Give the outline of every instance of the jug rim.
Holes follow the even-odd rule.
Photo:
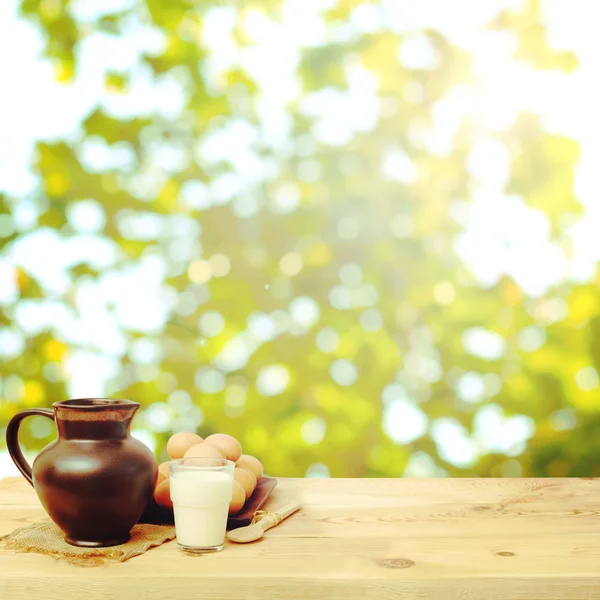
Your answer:
[[[121,408],[128,408],[141,407],[138,402],[126,399],[94,398],[78,398],[76,399],[69,399],[53,403],[52,406],[57,409],[69,409],[93,411],[98,411],[113,410]]]

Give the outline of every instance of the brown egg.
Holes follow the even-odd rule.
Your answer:
[[[175,434],[171,436],[167,444],[167,452],[172,459],[179,459],[184,457],[186,451],[194,445],[202,443],[203,438],[194,433],[183,431]]]
[[[233,492],[232,499],[229,506],[229,515],[237,514],[242,508],[244,504],[246,498],[244,489],[239,482],[234,480],[232,483],[233,488],[232,491]]]
[[[156,502],[161,508],[168,509],[172,509],[173,505],[170,494],[170,480],[166,479],[159,484],[156,488],[154,494],[154,498]]]
[[[224,458],[220,450],[215,446],[211,444],[205,443],[201,443],[195,445],[188,449],[184,455],[184,458]]]
[[[170,461],[166,461],[166,462],[161,463],[158,468],[159,473],[163,475],[164,477],[168,479],[170,477],[169,462]]]
[[[251,472],[255,475],[257,481],[260,481],[264,473],[262,464],[258,459],[253,456],[247,455],[242,454],[236,462],[236,466],[247,470]]]
[[[256,478],[253,473],[245,469],[236,467],[234,471],[234,480],[239,482],[244,489],[245,493],[245,498],[248,499],[253,493],[257,483]]]
[[[242,452],[241,443],[233,437],[229,435],[220,433],[221,434],[212,434],[205,439],[205,442],[213,445],[219,448],[223,454],[225,458],[234,462],[238,460]]]

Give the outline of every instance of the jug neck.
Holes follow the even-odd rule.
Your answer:
[[[58,417],[56,420],[59,437],[63,439],[94,440],[121,439],[128,437],[130,434],[130,422],[92,422],[64,420]]]
[[[71,400],[54,404],[56,421],[59,437],[63,439],[98,440],[122,439],[129,436],[132,419],[139,406],[137,402],[99,399],[85,399],[83,400]]]

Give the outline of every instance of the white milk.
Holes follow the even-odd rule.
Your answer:
[[[220,547],[224,542],[229,507],[232,497],[232,483],[231,478],[227,473],[219,471],[189,470],[177,472],[171,476],[170,487],[170,493],[173,504],[177,541],[180,546],[205,548]]]

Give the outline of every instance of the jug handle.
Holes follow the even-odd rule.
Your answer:
[[[41,415],[49,418],[54,421],[55,419],[53,409],[33,408],[17,413],[9,422],[6,431],[6,442],[8,451],[12,459],[19,470],[33,487],[32,469],[26,460],[22,452],[18,439],[18,433],[20,425],[23,419],[29,416]]]

